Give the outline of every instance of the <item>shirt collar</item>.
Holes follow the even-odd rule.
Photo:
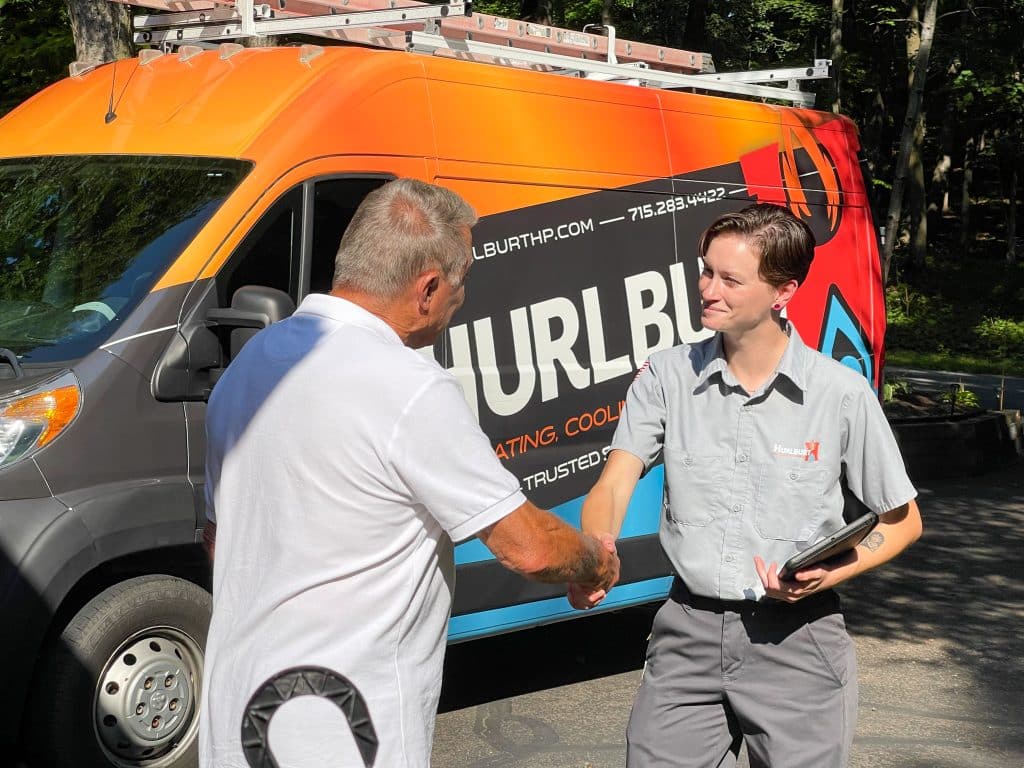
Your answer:
[[[785,330],[789,337],[789,341],[777,368],[777,373],[786,376],[797,388],[806,393],[808,372],[812,357],[811,351],[805,344],[794,326],[787,319]]]
[[[807,372],[811,357],[811,351],[803,342],[795,327],[787,320],[784,328],[789,340],[774,374],[784,376],[802,391],[806,391]],[[724,354],[722,335],[718,332],[704,347],[704,357],[701,371],[694,389],[694,393],[706,388],[710,379],[716,374],[720,374],[725,384],[731,387],[738,386],[738,383],[729,371]]]
[[[348,300],[328,294],[312,293],[304,298],[294,314],[323,317],[345,325],[352,325],[374,331],[386,341],[403,344],[397,333],[384,320],[358,305]]]

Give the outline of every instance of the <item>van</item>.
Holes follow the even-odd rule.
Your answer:
[[[474,267],[465,303],[431,354],[457,377],[495,451],[533,501],[578,525],[582,499],[602,469],[628,386],[651,352],[702,337],[695,246],[699,234],[717,215],[762,200],[786,205],[810,225],[819,241],[811,274],[787,312],[805,340],[879,384],[885,318],[878,248],[858,159],[858,131],[838,115],[721,97],[591,80],[403,52],[352,47],[222,48],[121,60],[54,84],[0,119],[0,603],[5,718],[0,718],[0,743],[22,742],[51,765],[192,766],[211,576],[203,551],[204,415],[208,395],[238,348],[261,327],[288,315],[307,293],[329,291],[339,239],[362,197],[389,178],[412,177],[446,186],[466,197],[481,217],[473,233]],[[574,617],[559,586],[529,583],[504,570],[475,539],[457,546],[458,581],[450,633],[452,642]],[[671,570],[656,537],[663,502],[660,466],[638,485],[620,543],[622,578],[600,610],[656,600],[667,593]]]

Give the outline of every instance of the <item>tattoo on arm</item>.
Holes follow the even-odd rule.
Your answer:
[[[878,531],[874,531],[865,538],[862,543],[868,550],[873,552],[876,551],[881,547],[885,540],[884,535]]]

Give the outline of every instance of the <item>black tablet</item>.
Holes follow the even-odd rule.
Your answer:
[[[787,561],[779,573],[780,580],[790,580],[796,572],[812,565],[818,564],[856,547],[878,523],[878,515],[871,511],[822,540],[795,555]]]

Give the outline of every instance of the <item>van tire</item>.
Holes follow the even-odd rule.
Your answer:
[[[203,669],[203,657],[212,603],[209,593],[191,582],[163,574],[130,579],[112,586],[88,602],[49,645],[40,660],[27,711],[24,747],[30,768],[195,768],[198,763],[198,715]]]

